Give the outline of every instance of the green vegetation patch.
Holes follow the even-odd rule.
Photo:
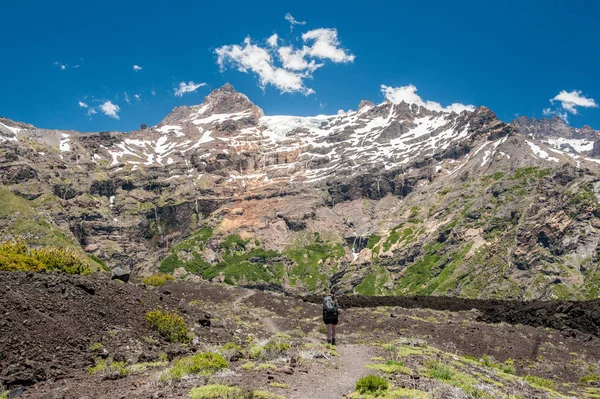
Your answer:
[[[533,387],[538,388],[554,390],[556,385],[555,382],[541,377],[531,375],[526,377],[523,379]]]
[[[594,383],[600,380],[600,376],[599,376],[595,374],[588,374],[590,375],[586,375],[579,378],[579,383],[582,384],[589,384]]]
[[[390,374],[402,374],[411,375],[412,371],[407,367],[405,366],[404,362],[391,360],[388,360],[384,363],[380,363],[368,365],[367,368],[374,370],[379,371]]]
[[[170,379],[179,380],[187,375],[196,374],[207,376],[215,373],[220,370],[228,368],[228,363],[221,354],[210,352],[206,352],[202,353],[198,353],[192,356],[177,359],[172,367],[168,369],[166,373],[162,378],[165,379]]]
[[[176,252],[182,250],[195,250],[200,251],[204,249],[207,242],[213,236],[213,232],[212,228],[208,227],[203,227],[199,229],[188,238],[187,239],[171,248],[171,252]]]
[[[20,271],[29,272],[52,271],[59,271],[70,274],[88,274],[92,272],[95,262],[90,259],[86,256],[72,249],[55,247],[46,247],[31,249],[23,239],[17,238],[0,244],[0,270],[5,271]]]
[[[520,179],[525,177],[536,178],[541,178],[549,175],[553,171],[550,169],[541,169],[538,167],[525,167],[516,169],[512,177],[513,180]]]
[[[336,244],[320,243],[318,242],[301,248],[291,249],[285,252],[288,258],[292,260],[295,264],[290,271],[290,276],[298,279],[305,283],[308,288],[313,291],[320,287],[326,286],[328,281],[328,275],[323,272],[322,264],[329,259],[339,260],[346,252],[341,244]]]
[[[190,341],[189,330],[183,318],[176,313],[164,312],[160,310],[155,310],[147,313],[145,316],[145,320],[162,336],[168,341],[186,343]]]
[[[458,266],[462,264],[464,257],[471,248],[471,243],[457,251],[449,254],[444,251],[445,244],[437,242],[430,242],[423,247],[423,257],[405,269],[404,275],[400,281],[398,288],[401,293],[408,293],[422,295],[430,295],[450,279]]]
[[[390,234],[383,245],[384,252],[386,252],[390,249],[392,245],[399,243],[403,243],[407,244],[414,241],[416,237],[416,233],[413,227],[407,227],[406,229],[400,230],[403,226],[403,224],[399,224],[401,225],[396,226],[391,230]]]
[[[230,252],[225,255],[223,261],[213,266],[209,266],[201,272],[202,276],[207,279],[212,279],[220,274],[224,275],[226,283],[233,284],[248,281],[255,282],[260,281],[278,283],[283,276],[284,270],[283,262],[275,262],[272,260],[280,257],[279,252],[265,250],[261,248],[255,248],[247,252]]]
[[[248,350],[248,357],[252,359],[260,359],[265,360],[274,359],[286,353],[291,347],[291,338],[289,335],[282,333],[278,333],[270,339],[265,345],[252,345]]]
[[[366,276],[360,284],[355,287],[355,292],[362,295],[369,296],[380,295],[384,293],[384,286],[389,280],[389,275],[387,271],[383,267],[379,266],[375,266],[374,271]]]
[[[101,359],[97,359],[95,365],[87,369],[87,372],[92,375],[100,373],[106,377],[115,378],[120,378],[125,377],[131,372],[126,362],[115,362],[110,358],[107,360]]]
[[[376,245],[380,241],[382,237],[378,235],[371,235],[368,240],[366,247],[369,249],[373,250],[373,249]]]
[[[381,377],[372,374],[361,378],[357,381],[355,387],[356,391],[362,394],[375,394],[382,393],[388,390],[389,384],[387,380]]]
[[[160,273],[147,277],[143,279],[143,283],[147,285],[154,286],[160,286],[164,285],[167,281],[171,280],[175,280],[174,277],[168,274],[163,273]]]
[[[241,388],[217,384],[212,385],[208,385],[196,388],[194,388],[190,391],[190,395],[191,399],[239,399],[243,398]]]
[[[52,205],[51,203],[58,198],[54,196],[43,196],[34,201],[30,201],[14,194],[10,191],[4,188],[0,187],[0,220],[7,224],[0,226],[0,229],[5,237],[10,235],[14,236],[27,237],[27,243],[34,246],[52,246],[69,248],[74,249],[79,247],[66,234],[57,227],[53,225],[45,218],[43,210]]]

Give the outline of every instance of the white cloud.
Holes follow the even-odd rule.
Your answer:
[[[71,65],[57,61],[53,63],[53,67],[54,66],[60,69],[60,70],[75,69],[80,67],[80,64],[75,65]],[[83,62],[83,59],[80,60]]]
[[[459,103],[454,103],[448,106],[444,107],[438,102],[430,101],[425,101],[416,93],[418,88],[411,84],[407,86],[393,87],[381,85],[381,90],[387,100],[395,104],[403,102],[403,101],[409,104],[415,104],[435,111],[448,112],[455,112],[459,113],[463,111],[473,111],[476,107],[472,105],[466,105]]]
[[[206,86],[206,83],[199,83],[197,84],[192,81],[187,82],[189,83],[181,82],[180,81],[179,86],[175,91],[175,96],[181,97],[186,93],[190,93],[196,91],[199,87]]]
[[[100,110],[106,115],[110,117],[115,119],[119,119],[118,111],[119,112],[120,111],[120,107],[118,105],[114,104],[110,101],[105,101],[104,103],[100,105]]]
[[[276,47],[277,46],[278,36],[277,34],[274,34],[267,39],[267,43],[272,47]]]
[[[124,93],[125,100],[129,105],[131,102],[128,94],[125,90]]]
[[[134,94],[134,98],[138,101],[142,100],[141,99],[141,95],[139,94]]]
[[[307,55],[318,58],[325,59],[329,59],[336,63],[341,63],[354,62],[355,56],[351,54],[347,54],[345,49],[338,47],[340,43],[339,42],[336,29],[328,29],[323,28],[319,29],[313,30],[307,32],[302,35],[304,42],[315,40],[312,46],[305,49]]]
[[[133,65],[133,71],[137,72],[142,70],[144,68],[142,67],[137,65]]]
[[[568,112],[575,115],[578,114],[577,107],[592,108],[598,107],[598,105],[594,99],[583,96],[581,90],[574,90],[570,92],[563,90],[551,100],[550,100],[553,105],[556,102],[560,102],[562,108]]]
[[[313,60],[308,63],[305,57],[306,53],[302,50],[295,50],[290,46],[286,46],[278,49],[278,53],[279,57],[282,62],[285,69],[297,71],[305,71],[313,72],[320,67],[324,64],[318,64]]]
[[[156,92],[153,88],[151,91],[152,96],[156,96]]]
[[[86,103],[80,100],[79,99],[78,104],[81,108],[87,109],[86,113],[89,117],[90,115],[90,121],[92,115],[97,114],[97,111],[95,107],[91,107]]]
[[[557,109],[553,109],[549,107],[543,109],[543,115],[547,117],[556,116],[562,119],[566,122],[568,123],[568,114],[566,111],[562,112],[561,111]]]
[[[314,90],[305,86],[304,80],[312,78],[315,71],[324,66],[323,60],[329,60],[335,63],[349,63],[354,61],[355,56],[340,46],[337,30],[322,28],[306,32],[301,36],[304,43],[303,47],[296,47],[292,45],[278,47],[279,37],[275,34],[267,39],[268,47],[262,47],[254,43],[250,37],[246,38],[242,45],[227,45],[216,48],[215,53],[219,56],[217,61],[222,71],[230,65],[245,73],[253,73],[258,76],[260,87],[264,88],[268,85],[273,85],[283,93],[289,93],[298,92],[306,95],[313,94]]]
[[[294,25],[304,25],[307,23],[304,21],[297,21],[290,13],[286,13],[285,17],[284,17],[290,24],[290,33],[293,29]]]
[[[244,47],[237,45],[228,45],[217,48],[215,52],[218,56],[218,60],[221,70],[225,70],[227,62],[233,64],[239,71],[247,73],[250,71],[258,75],[262,89],[269,84],[273,85],[278,88],[281,92],[300,92],[304,94],[311,94],[315,91],[306,87],[303,82],[305,75],[274,66],[273,59],[270,53],[265,49],[251,43],[251,38],[246,38],[244,42]]]
[[[568,93],[566,90],[562,90],[553,98],[549,100],[553,106],[552,107],[544,108],[542,112],[544,116],[550,117],[551,116],[557,116],[567,122],[568,120],[569,114],[577,115],[579,112],[578,107],[589,108],[596,108],[598,105],[593,98],[588,98],[583,95],[581,90],[574,90]]]

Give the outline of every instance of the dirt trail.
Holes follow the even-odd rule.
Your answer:
[[[338,399],[343,398],[354,391],[356,381],[361,377],[369,374],[369,370],[364,367],[371,362],[371,357],[374,356],[373,352],[373,348],[363,345],[341,345],[336,348],[340,356],[335,358],[332,366],[324,370],[318,370],[313,369],[310,373],[295,373],[294,383],[290,387],[291,392],[286,395],[289,399],[303,399],[308,398],[331,399]]]
[[[247,290],[244,294],[240,296],[233,301],[233,307],[234,311],[238,311],[239,309],[239,304],[244,300],[252,296],[257,292],[252,290]]]
[[[281,332],[281,331],[270,317],[263,317],[259,319],[263,323],[265,327],[270,333],[275,334]],[[234,311],[239,311],[239,304],[246,299],[251,297],[256,294],[256,291],[248,290],[247,292],[235,299],[233,303],[233,307]]]

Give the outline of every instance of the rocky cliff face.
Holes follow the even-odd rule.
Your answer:
[[[520,118],[509,125],[498,120],[492,111],[482,106],[471,112],[445,113],[410,104],[360,102],[357,112],[311,117],[267,116],[244,95],[227,85],[213,92],[198,106],[177,108],[156,126],[139,131],[89,134],[41,129],[0,118],[0,224],[3,236],[21,235],[34,245],[56,244],[77,246],[113,267],[128,267],[139,273],[152,273],[158,269],[184,277],[190,275],[248,285],[263,285],[294,292],[319,292],[327,289],[368,294],[437,294],[477,297],[548,298],[589,298],[597,295],[600,179],[594,144],[599,133],[588,128],[573,129],[558,120]]]

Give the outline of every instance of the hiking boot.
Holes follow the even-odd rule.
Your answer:
[[[332,340],[327,340],[327,344],[332,344]]]
[[[333,339],[330,341],[331,345],[335,346],[336,344],[336,343],[335,339]]]

